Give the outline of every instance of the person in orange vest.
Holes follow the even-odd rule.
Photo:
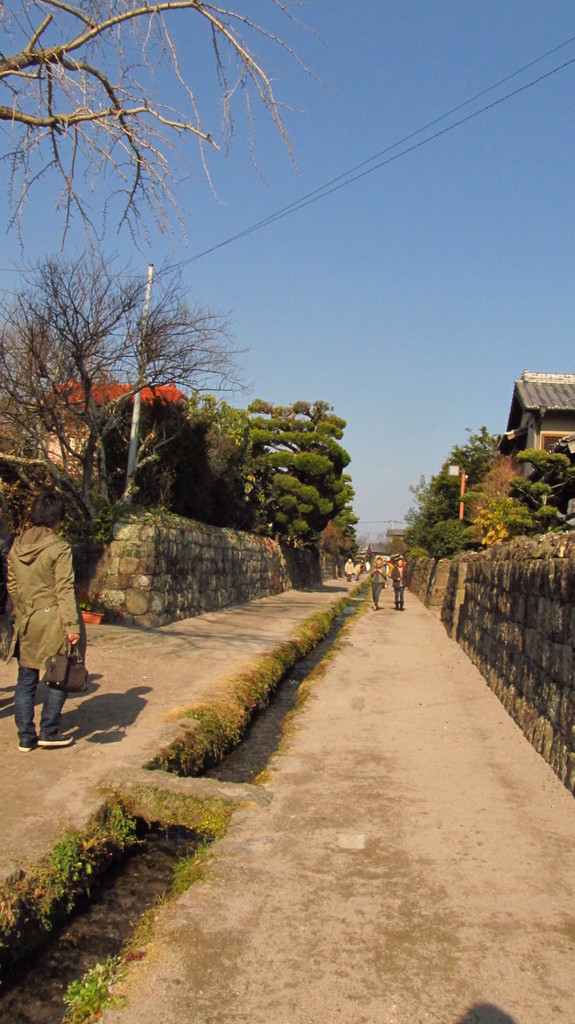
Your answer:
[[[400,556],[396,562],[391,572],[391,577],[394,589],[395,605],[395,610],[404,610],[404,574],[405,562]]]

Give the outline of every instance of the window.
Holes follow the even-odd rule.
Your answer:
[[[540,437],[540,448],[545,451],[549,452],[560,439],[565,436],[565,432],[543,432]]]

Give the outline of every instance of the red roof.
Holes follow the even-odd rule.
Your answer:
[[[168,384],[142,388],[141,394],[142,401],[151,402],[158,400],[170,403],[176,403],[187,400],[186,395],[179,390],[174,384]],[[91,393],[93,398],[97,405],[101,405],[108,401],[113,401],[132,389],[130,384],[110,383],[93,385]],[[85,398],[80,384],[71,384],[68,393],[68,401],[71,405],[75,401],[81,401]]]

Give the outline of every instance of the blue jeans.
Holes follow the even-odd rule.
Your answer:
[[[36,693],[39,681],[39,670],[19,666],[14,701],[16,727],[18,731],[19,741],[28,744],[34,743],[37,739],[34,721],[34,712]],[[62,709],[67,696],[66,692],[52,689],[47,687],[40,720],[40,736],[44,739],[53,738],[58,735],[61,719]]]
[[[404,604],[404,585],[394,588],[395,600],[395,608],[403,608]]]

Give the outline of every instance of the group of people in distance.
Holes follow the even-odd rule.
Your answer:
[[[390,579],[393,586],[396,610],[404,611],[404,575],[405,563],[401,556],[392,560],[378,554],[371,568],[371,581],[373,604],[373,611],[379,610],[379,600],[381,592],[385,587],[387,579]]]
[[[348,582],[357,581],[359,580],[361,575],[368,571],[368,567],[365,561],[359,561],[355,563],[350,555],[347,560],[344,567],[344,571]]]
[[[393,556],[393,559],[388,556],[377,555],[371,567],[368,563],[358,563],[356,566],[351,558],[347,560],[344,570],[348,581],[357,580],[364,571],[370,572],[373,606],[374,611],[379,610],[379,601],[382,590],[391,583],[394,589],[395,605],[396,610],[404,611],[404,576],[405,562],[401,556]]]

